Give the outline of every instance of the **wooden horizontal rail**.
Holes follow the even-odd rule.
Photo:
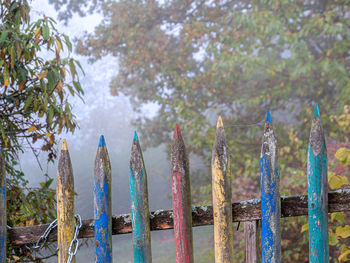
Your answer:
[[[9,242],[13,245],[22,245],[35,243],[48,227],[48,223],[42,225],[13,228],[8,230],[8,234]],[[237,202],[232,204],[233,222],[243,221],[260,220],[260,199],[252,199],[252,200]],[[307,215],[308,210],[307,195],[300,195],[302,196],[281,197],[281,217],[290,217]],[[329,192],[328,197],[328,208],[329,213],[335,212],[350,211],[350,189],[343,189],[335,191]],[[151,221],[151,230],[164,230],[173,228],[173,215],[172,210],[158,210],[150,213]],[[212,206],[193,206],[192,215],[193,226],[213,225],[213,213]],[[112,217],[112,235],[132,233],[131,218],[130,214],[118,215]],[[94,219],[83,220],[83,224],[78,238],[86,238],[94,236]],[[57,233],[55,229],[48,237],[48,241],[57,241]]]

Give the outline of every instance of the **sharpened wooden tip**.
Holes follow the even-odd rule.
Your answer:
[[[105,143],[105,140],[103,135],[100,136],[99,145],[97,146],[102,147],[106,145]]]
[[[325,149],[326,147],[324,133],[320,116],[318,104],[316,104],[314,109],[314,113],[311,126],[309,142],[310,143],[310,147],[314,156],[316,156],[320,154],[322,150],[322,148],[323,144]]]
[[[216,127],[218,128],[223,127],[223,122],[221,116],[218,117],[217,126]]]
[[[267,111],[266,118],[266,122],[270,122],[272,125],[271,114],[270,116],[270,111]]]
[[[134,134],[133,141],[139,141],[139,139],[136,131],[134,131]]]
[[[228,161],[228,154],[227,150],[228,146],[227,145],[225,133],[223,123],[221,117],[220,115],[217,124],[215,138],[213,146],[212,157],[212,165],[214,162],[217,156],[221,164],[227,163]]]
[[[68,151],[68,149],[66,139],[63,139],[61,150]]]
[[[181,171],[181,174],[184,174],[188,172],[188,163],[189,163],[184,142],[182,136],[179,126],[176,124],[174,131],[174,139],[171,150],[171,167],[172,171]]]
[[[175,125],[175,126],[173,138],[175,139],[178,138],[182,138],[182,135],[178,124]]]
[[[318,103],[316,103],[314,109],[314,111],[313,118],[318,117],[320,117],[320,115]]]
[[[143,174],[141,171],[145,172],[144,162],[143,159],[142,152],[139,141],[137,133],[135,131],[133,139],[131,152],[130,161],[130,168],[132,172],[132,176],[137,177],[143,176],[141,175]]]

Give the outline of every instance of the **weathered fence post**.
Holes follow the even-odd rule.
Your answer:
[[[259,220],[255,220],[253,221],[245,221],[244,224],[245,247],[245,263],[255,263],[262,262],[259,260],[261,254],[259,253],[260,241],[259,235],[260,233],[258,225]]]
[[[173,212],[174,216],[174,225],[175,247],[175,255],[176,263],[190,263],[194,262],[193,255],[192,219],[191,194],[189,168],[189,161],[187,156],[184,142],[178,125],[176,123],[174,134],[174,139],[171,152],[171,167],[172,189]]]
[[[327,152],[323,130],[318,105],[317,103],[315,106],[311,128],[310,135],[307,158],[308,193],[309,241],[309,262],[314,263],[320,263],[329,262],[328,233],[328,192],[327,169]]]
[[[6,201],[6,180],[5,165],[5,161],[3,158],[2,154],[2,150],[0,148],[0,243],[0,263],[6,263],[6,256],[7,224],[7,213],[6,208],[7,210]]]
[[[103,134],[100,139],[95,160],[94,179],[94,221],[95,243],[95,263],[108,263],[112,262],[112,223],[111,200],[111,167],[108,153]]]
[[[148,263],[152,262],[151,251],[150,226],[150,218],[148,196],[147,176],[138,137],[136,131],[135,131],[131,153],[130,162],[129,179],[130,185],[131,207],[132,226],[133,236],[134,260],[135,263],[141,263],[143,262]]]
[[[281,250],[280,227],[280,201],[279,186],[280,180],[278,170],[278,152],[270,114],[268,110],[265,125],[260,160],[261,198],[261,208],[262,248],[262,262],[265,263],[281,262]]]
[[[215,261],[217,263],[233,263],[233,240],[232,217],[232,207],[231,176],[229,170],[229,154],[222,120],[220,116],[219,116],[216,129],[215,141],[214,141],[211,165],[212,173],[212,183],[213,205],[214,229],[214,239]]]
[[[74,202],[74,180],[71,162],[66,141],[64,138],[62,145],[61,151],[58,163],[57,184],[57,221],[58,227],[57,231],[58,251],[58,263],[66,263],[69,256],[68,253],[70,244],[74,236],[75,227]],[[75,262],[75,258],[73,258],[73,263]]]

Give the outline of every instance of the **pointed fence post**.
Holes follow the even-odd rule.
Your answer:
[[[111,200],[111,167],[108,153],[103,134],[100,139],[95,160],[94,177],[94,221],[95,243],[95,263],[108,263],[112,262],[112,223]]]
[[[274,135],[270,113],[268,110],[265,125],[260,160],[261,199],[261,216],[262,238],[261,237],[262,245],[262,262],[265,263],[281,262],[281,250],[280,227],[280,201],[279,186],[280,180],[278,172],[277,142]]]
[[[6,180],[5,165],[5,161],[3,158],[2,151],[0,148],[0,263],[6,263],[6,250],[7,228],[7,213],[6,208],[7,210],[6,201]]]
[[[152,262],[151,251],[150,224],[150,218],[148,196],[147,176],[138,137],[136,131],[135,131],[131,153],[130,162],[129,179],[130,185],[131,207],[132,226],[133,236],[134,262],[137,263],[148,263]]]
[[[171,152],[171,167],[172,189],[173,212],[174,216],[175,253],[175,259],[176,263],[190,263],[194,262],[193,255],[192,219],[191,194],[189,168],[189,161],[187,156],[184,142],[178,125],[176,123],[174,134],[174,139]]]
[[[217,123],[214,145],[213,144],[213,149],[211,166],[212,172],[212,183],[213,205],[214,227],[214,239],[215,261],[217,263],[233,263],[233,240],[232,217],[232,207],[231,176],[229,170],[229,154],[222,120],[220,116]]]
[[[74,180],[71,162],[66,141],[64,138],[62,145],[61,151],[58,163],[57,184],[57,227],[58,255],[58,263],[66,263],[69,257],[68,253],[70,244],[74,236],[75,227],[74,202]],[[73,263],[75,262],[75,257],[73,257]]]
[[[316,104],[314,111],[311,127],[307,158],[308,193],[309,242],[309,262],[314,263],[320,263],[329,262],[328,231],[328,192],[327,169],[327,152],[324,134],[319,111],[318,104]]]

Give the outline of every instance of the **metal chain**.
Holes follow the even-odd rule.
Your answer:
[[[26,248],[30,250],[39,249],[43,248],[43,247],[47,241],[47,239],[52,230],[56,228],[57,226],[57,220],[56,218],[53,222],[52,221],[46,230],[45,230],[44,234],[40,236],[36,243],[36,244],[31,247],[26,246]],[[42,243],[41,245],[39,244]]]
[[[73,258],[76,254],[79,246],[79,242],[78,237],[80,229],[82,225],[82,222],[81,217],[78,213],[76,216],[75,214],[75,230],[74,237],[70,244],[68,253],[69,257],[68,258],[67,263],[71,263],[73,259]],[[73,249],[74,247],[74,251]]]
[[[73,258],[77,253],[78,248],[79,246],[79,242],[78,237],[80,229],[82,225],[81,215],[77,214],[75,216],[75,230],[73,239],[70,244],[68,252],[69,257],[68,258],[67,263],[71,263],[73,259]],[[46,230],[45,230],[44,234],[40,236],[36,243],[36,244],[31,247],[26,246],[27,249],[30,250],[40,249],[43,248],[47,241],[47,239],[49,235],[52,231],[54,229],[57,227],[57,220],[56,218],[53,222],[52,221]],[[42,243],[41,245],[39,244]]]

